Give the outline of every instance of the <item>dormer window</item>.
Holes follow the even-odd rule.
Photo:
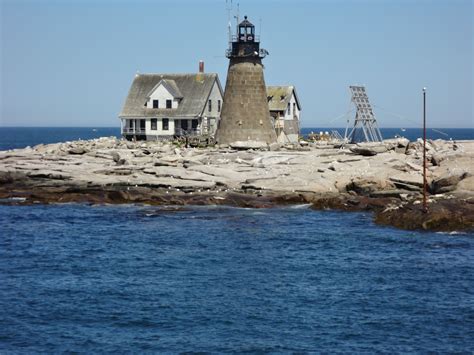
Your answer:
[[[159,108],[159,100],[153,100],[153,108],[155,109]]]
[[[166,101],[166,107],[167,109],[171,109],[172,107],[172,100],[168,99]]]

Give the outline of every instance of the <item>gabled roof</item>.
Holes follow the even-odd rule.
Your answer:
[[[194,73],[192,74],[140,74],[136,75],[133,81],[119,117],[124,118],[128,117],[132,118],[137,117],[165,117],[169,118],[176,117],[199,117],[205,106],[209,95],[215,82],[217,83],[222,96],[223,91],[216,73]],[[167,89],[176,91],[176,94],[182,97],[177,109],[156,109],[145,106],[150,93],[160,82],[164,82],[172,89]]]
[[[297,105],[301,111],[301,106],[294,86],[267,86],[267,96],[269,99],[268,103],[270,111],[285,111],[292,96],[294,94]]]
[[[161,85],[163,85],[170,94],[175,98],[180,99],[184,97],[181,93],[174,80],[170,80],[162,79],[158,84],[154,86],[152,90],[149,93],[147,97],[149,98],[157,88]]]

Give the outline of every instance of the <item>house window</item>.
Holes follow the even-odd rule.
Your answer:
[[[163,118],[162,121],[162,130],[165,131],[169,130],[169,119],[167,118]]]
[[[170,99],[166,100],[166,107],[167,109],[171,109],[172,107],[172,100],[168,100]]]
[[[291,105],[292,104],[288,103],[287,110],[287,114],[290,115],[291,113]]]
[[[296,115],[296,103],[293,103],[293,114]]]
[[[210,100],[208,100],[208,111],[211,112],[212,110],[212,101]]]
[[[159,101],[157,100],[153,100],[153,108],[158,108],[159,106]]]
[[[145,125],[145,119],[141,119],[143,120],[140,120],[140,131],[143,132],[146,130]]]
[[[197,119],[193,119],[192,122],[192,128],[193,130],[197,129],[198,125],[198,121]]]
[[[158,119],[155,118],[151,119],[151,130],[157,130],[157,120]]]
[[[218,100],[217,103],[217,108],[218,112],[221,112],[221,100]]]

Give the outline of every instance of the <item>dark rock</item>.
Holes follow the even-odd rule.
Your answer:
[[[429,204],[427,213],[423,212],[422,204],[409,203],[398,209],[389,209],[376,213],[375,222],[380,224],[389,225],[404,229],[413,230],[418,229],[438,231],[453,231],[474,230],[474,204],[468,201],[452,200],[441,200]]]
[[[417,192],[421,191],[422,188],[419,186],[411,184],[400,182],[394,182],[394,184],[397,188],[406,190],[411,191],[417,191]],[[405,192],[406,194],[406,191]]]
[[[374,156],[380,153],[382,153],[387,152],[388,148],[384,145],[374,145],[368,146],[370,145],[364,146],[360,145],[362,146],[357,145],[357,146],[350,148],[350,151],[356,154],[358,154],[364,156]]]
[[[27,175],[25,173],[17,171],[0,171],[0,185],[4,184],[8,184],[14,182],[18,183],[26,179],[27,179]]]
[[[353,191],[360,195],[368,196],[377,191],[394,188],[390,182],[383,180],[379,180],[367,178],[365,179],[355,179],[350,182],[346,187],[346,191]]]
[[[332,195],[317,197],[312,202],[312,208],[317,210],[334,209],[349,211],[375,211],[384,209],[389,205],[398,203],[399,199],[388,197],[373,198],[364,196],[354,196],[347,194],[335,194],[337,195]]]
[[[371,193],[370,192],[370,197],[392,197],[401,198],[401,196],[406,194],[407,192],[408,191],[397,189],[392,189],[394,190],[375,191]]]

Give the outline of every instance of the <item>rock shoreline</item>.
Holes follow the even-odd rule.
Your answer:
[[[154,205],[225,205],[242,207],[265,208],[281,205],[307,203],[316,209],[336,209],[346,211],[373,211],[376,223],[407,229],[420,229],[442,231],[474,230],[474,141],[428,141],[428,153],[429,213],[423,213],[420,202],[422,186],[422,144],[401,139],[386,140],[383,144],[360,144],[341,148],[328,142],[307,143],[302,146],[273,146],[250,149],[222,146],[207,148],[184,148],[171,143],[153,142],[130,142],[111,137],[85,141],[66,142],[0,152],[0,204],[60,203],[73,202],[100,203],[142,203]]]

